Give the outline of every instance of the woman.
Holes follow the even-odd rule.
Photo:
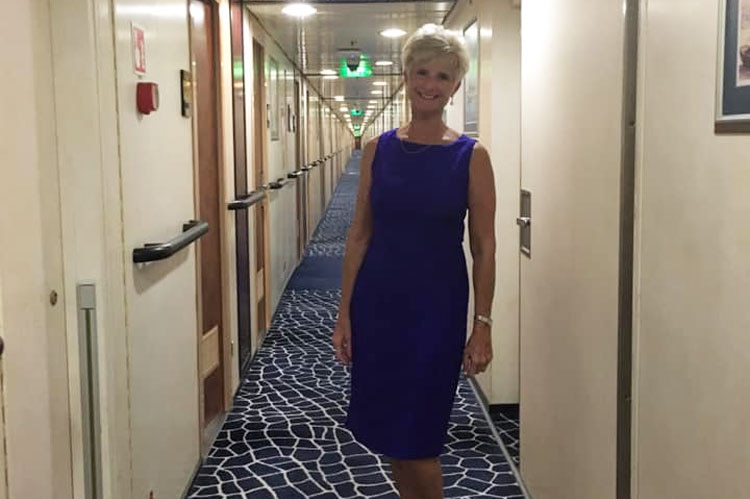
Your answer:
[[[440,459],[461,368],[468,377],[485,370],[492,357],[490,312],[494,289],[495,253],[494,221],[495,209],[494,181],[489,155],[480,143],[447,127],[442,119],[443,109],[458,89],[468,67],[468,56],[460,36],[434,25],[423,26],[405,43],[402,56],[405,86],[413,117],[407,125],[385,133],[365,145],[361,163],[361,176],[352,226],[347,238],[343,268],[342,295],[333,341],[337,359],[351,366],[351,398],[347,424],[359,442],[389,458],[397,487],[402,499],[443,498]],[[467,344],[468,278],[462,242],[467,209],[471,252],[473,257],[474,319],[471,335]]]

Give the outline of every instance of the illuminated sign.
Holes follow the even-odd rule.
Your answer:
[[[348,67],[346,59],[341,59],[339,70],[339,76],[343,78],[355,78],[368,77],[372,76],[372,66],[371,62],[367,59],[362,58],[360,61],[359,66],[353,71]]]

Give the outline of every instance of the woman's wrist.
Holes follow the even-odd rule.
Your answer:
[[[483,326],[489,329],[493,325],[493,321],[489,314],[480,314],[478,313],[474,315],[474,324],[476,325]]]

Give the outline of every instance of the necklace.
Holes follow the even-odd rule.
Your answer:
[[[398,139],[400,145],[403,152],[407,154],[418,154],[425,151],[433,146],[433,144],[426,144],[419,148],[415,150],[410,150],[406,147],[405,143],[402,139]]]

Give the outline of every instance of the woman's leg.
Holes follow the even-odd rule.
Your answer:
[[[442,472],[440,462],[438,458],[429,458],[431,459],[407,460],[391,460],[391,466],[398,491],[402,499],[443,499],[443,489]]]

